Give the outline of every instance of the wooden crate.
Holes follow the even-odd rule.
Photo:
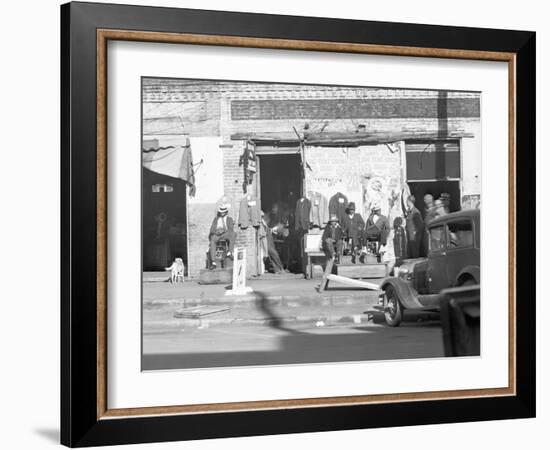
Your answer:
[[[200,270],[199,279],[199,284],[232,284],[232,268],[219,268],[214,270],[202,269]]]

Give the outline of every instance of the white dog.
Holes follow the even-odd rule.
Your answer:
[[[175,259],[171,266],[164,269],[171,272],[171,277],[170,279],[172,284],[178,283],[177,282],[180,277],[183,284],[184,280],[184,264],[182,258],[175,258]]]

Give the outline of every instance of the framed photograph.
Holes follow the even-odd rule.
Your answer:
[[[535,78],[535,33],[531,32],[70,2],[61,7],[61,73],[62,155],[61,442],[72,447],[533,417],[535,413]]]

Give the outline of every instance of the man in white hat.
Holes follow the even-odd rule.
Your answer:
[[[371,213],[366,222],[364,233],[364,242],[378,242],[378,252],[383,251],[387,243],[387,238],[390,231],[390,227],[389,222],[386,216],[382,215],[381,210],[381,205],[379,201],[374,201],[371,205]]]
[[[228,216],[228,204],[223,204],[218,207],[217,214],[212,223],[209,234],[211,269],[216,268],[215,258],[216,252],[216,246],[219,240],[227,240],[229,244],[229,250],[226,257],[232,258],[236,236],[234,229],[234,220]]]

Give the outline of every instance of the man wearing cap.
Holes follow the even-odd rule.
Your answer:
[[[234,220],[228,216],[228,204],[223,204],[218,207],[217,214],[212,223],[209,234],[211,269],[216,267],[215,259],[217,242],[221,240],[227,240],[229,244],[229,250],[226,257],[232,258],[236,236],[234,229]]]
[[[322,247],[327,257],[331,259],[341,254],[343,245],[343,240],[344,234],[340,225],[336,214],[332,214],[329,219],[329,222],[325,228],[322,237]]]
[[[361,235],[366,224],[360,214],[356,213],[355,202],[350,202],[347,207],[345,216],[343,218],[342,230],[346,238],[351,240],[352,263],[355,263],[356,251],[361,248]]]
[[[374,201],[371,205],[371,213],[366,223],[363,237],[365,242],[370,241],[374,241],[379,243],[379,247],[378,251],[380,252],[380,247],[386,246],[387,242],[387,238],[390,231],[390,227],[389,222],[386,216],[382,215],[381,210],[381,205],[378,201]]]

